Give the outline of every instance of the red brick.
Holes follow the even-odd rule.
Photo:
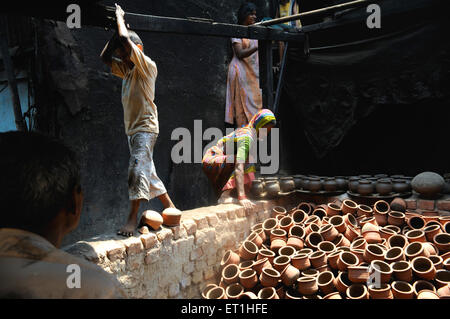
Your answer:
[[[417,209],[417,201],[414,199],[405,199],[407,205],[407,209],[411,209],[413,210]]]
[[[450,211],[450,201],[448,200],[444,201],[438,201],[437,204],[437,209],[439,210]]]
[[[427,210],[434,210],[435,202],[436,201],[430,200],[423,200],[419,199],[417,204],[418,208],[418,209]]]

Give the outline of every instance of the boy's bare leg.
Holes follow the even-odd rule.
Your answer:
[[[131,206],[130,211],[127,222],[118,232],[118,235],[129,237],[134,235],[134,230],[136,229],[137,225],[137,217],[140,204],[141,200],[143,199],[139,199],[137,200],[131,200],[130,203]]]
[[[172,201],[171,200],[167,192],[159,196],[158,197],[158,198],[161,202],[163,204],[164,208],[176,208]]]

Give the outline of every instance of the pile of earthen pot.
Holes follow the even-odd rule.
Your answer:
[[[399,197],[389,203],[380,199],[371,207],[348,199],[320,205],[304,202],[289,210],[279,206],[272,208],[271,218],[253,226],[250,234],[236,251],[228,250],[221,261],[221,283],[207,285],[202,292],[203,298],[212,299],[406,299],[437,299],[450,297],[450,217],[443,217],[436,213],[422,214],[406,211],[406,202]]]

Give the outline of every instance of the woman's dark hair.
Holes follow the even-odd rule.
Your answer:
[[[0,161],[1,174],[0,183],[0,227],[17,228],[35,232],[43,229],[63,209],[73,209],[73,191],[81,192],[80,183],[80,167],[75,153],[62,143],[54,139],[37,133],[9,132],[0,134],[0,148],[1,152]]]
[[[246,2],[241,5],[238,11],[237,16],[238,20],[238,24],[243,24],[243,23],[247,17],[249,15],[254,11],[256,11],[256,6],[254,3],[250,2]]]

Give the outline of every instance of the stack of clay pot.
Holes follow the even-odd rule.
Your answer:
[[[272,208],[271,217],[253,226],[250,234],[236,251],[228,250],[221,261],[221,283],[208,285],[203,291],[203,297],[209,299],[227,298],[232,299],[429,299],[450,298],[450,218],[429,213],[424,215],[406,211],[405,202],[398,198],[391,203],[380,200],[371,207],[347,199],[342,202],[338,201],[320,205],[304,202],[289,210],[279,206]]]

